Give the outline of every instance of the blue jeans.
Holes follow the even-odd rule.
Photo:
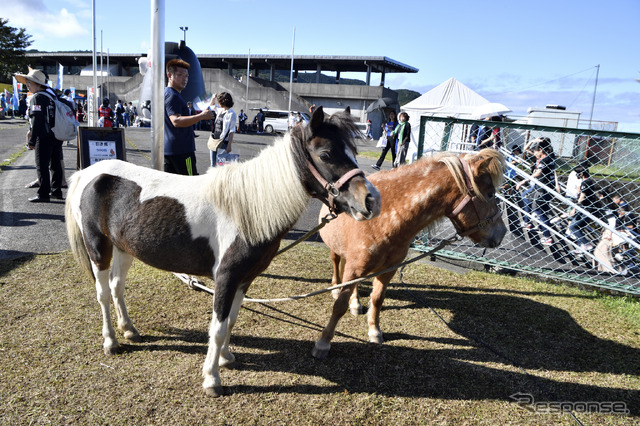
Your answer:
[[[527,213],[531,213],[531,207],[532,201],[528,198],[528,194],[529,194],[533,191],[534,187],[532,186],[527,189],[523,191],[522,191],[521,195],[523,206],[523,210]],[[527,222],[531,221],[529,217],[525,216],[524,220]]]
[[[584,245],[588,244],[588,242],[584,235],[582,231],[587,225],[589,221],[589,218],[581,212],[576,211],[570,224],[569,229],[572,234],[576,236],[576,242],[580,245]]]
[[[533,213],[537,214],[539,220],[542,224],[547,226],[542,226],[543,236],[549,238],[547,237],[551,237],[549,217],[551,213],[551,208],[550,203],[551,195],[547,193],[543,195],[536,198],[536,206]]]
[[[210,149],[210,157],[211,167],[216,167],[217,165],[217,150],[215,151],[211,151]],[[228,142],[223,142],[218,148],[218,150],[224,150],[228,147]]]

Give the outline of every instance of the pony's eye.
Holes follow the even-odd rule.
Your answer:
[[[320,159],[325,162],[330,160],[331,157],[330,157],[329,153],[325,152],[321,154],[320,155]]]

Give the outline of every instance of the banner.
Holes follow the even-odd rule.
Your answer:
[[[13,92],[12,103],[15,111],[19,109],[19,88],[18,83],[15,77],[13,77]]]
[[[62,91],[63,89],[63,67],[61,63],[59,63],[58,73],[58,77],[56,85],[56,89]]]

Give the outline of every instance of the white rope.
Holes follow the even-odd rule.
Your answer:
[[[444,247],[458,240],[460,238],[456,235],[448,239],[442,240],[438,246],[409,260],[369,275],[323,289],[309,293],[287,297],[267,299],[261,299],[245,298],[242,302],[253,303],[274,303],[298,300],[328,292],[355,284],[362,281],[367,280],[388,272],[396,270],[409,264],[417,261],[438,251]],[[173,273],[191,289],[205,292],[215,296],[214,290],[205,285],[195,277],[185,274]]]

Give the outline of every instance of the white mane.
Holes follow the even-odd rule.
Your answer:
[[[284,138],[276,140],[273,146],[267,148],[257,157],[246,162],[211,168],[207,173],[211,178],[209,195],[214,205],[231,218],[238,228],[241,237],[253,245],[270,240],[290,228],[304,212],[310,198],[303,185],[297,170],[291,146],[292,142],[290,137],[287,133]]]

